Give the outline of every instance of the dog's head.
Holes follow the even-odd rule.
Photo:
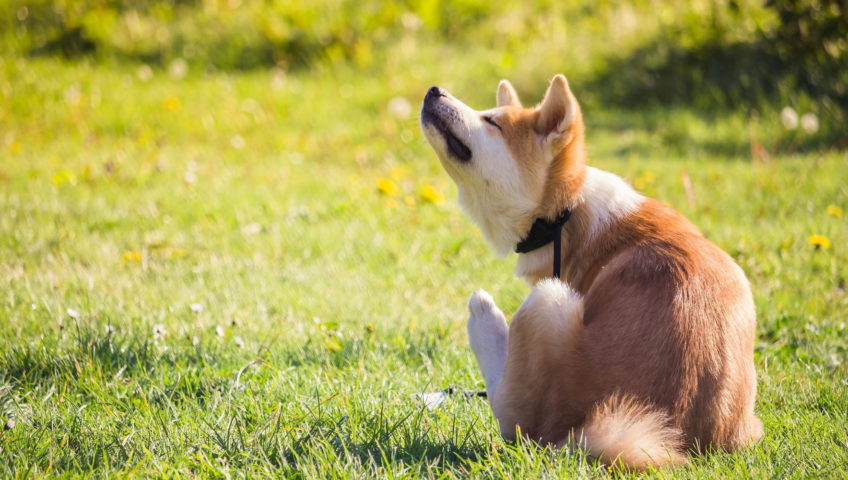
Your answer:
[[[460,203],[498,254],[504,255],[510,252],[526,233],[535,218],[541,216],[553,217],[561,209],[570,206],[578,192],[585,170],[583,147],[583,123],[579,105],[571,92],[565,76],[557,75],[553,79],[541,103],[531,108],[523,108],[514,89],[507,80],[500,81],[497,92],[497,107],[481,111],[474,110],[439,87],[431,87],[426,94],[421,112],[422,129],[445,169],[457,185]]]

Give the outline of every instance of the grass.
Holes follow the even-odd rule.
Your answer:
[[[538,478],[628,476],[605,470],[583,454],[502,442],[485,401],[453,399],[431,413],[409,396],[453,384],[475,389],[483,385],[465,338],[465,302],[474,289],[487,288],[507,313],[516,310],[529,288],[511,275],[514,259],[495,259],[455,203],[455,190],[419,133],[415,112],[427,86],[438,82],[479,108],[492,103],[499,70],[483,59],[472,65],[435,47],[367,71],[336,65],[287,75],[276,71],[204,74],[193,69],[181,80],[136,64],[76,62],[8,57],[0,60],[0,413],[0,477],[373,478]],[[738,261],[751,279],[759,314],[756,361],[759,377],[758,412],[766,427],[765,440],[744,452],[696,457],[688,467],[649,474],[659,478],[827,478],[848,476],[848,372],[846,275],[848,220],[829,204],[848,210],[845,152],[804,150],[803,133],[783,131],[777,114],[707,113],[681,108],[632,112],[594,106],[586,108],[591,163],[627,178],[645,192],[680,209]],[[518,83],[526,99],[538,98],[551,71]],[[828,236],[830,248],[817,248],[807,242],[812,234]],[[770,153],[751,159],[752,144]],[[688,196],[682,178],[689,177],[695,195]]]

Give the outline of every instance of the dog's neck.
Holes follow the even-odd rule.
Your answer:
[[[579,192],[570,199],[571,217],[563,230],[561,269],[563,273],[561,278],[579,291],[582,278],[586,272],[595,262],[592,245],[595,240],[619,220],[637,211],[644,198],[617,175],[586,166],[582,185],[574,191]],[[551,276],[551,267],[554,255],[552,243],[530,252],[519,255],[515,273],[532,285],[540,280]],[[550,208],[556,212],[564,208],[567,196],[558,201],[552,201],[551,204],[560,203]]]

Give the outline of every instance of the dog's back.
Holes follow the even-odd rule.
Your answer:
[[[566,256],[568,284],[581,286],[566,300],[551,300],[562,296],[548,280],[537,286],[516,314],[510,326],[508,361],[499,397],[493,405],[505,437],[514,436],[516,424],[526,436],[544,443],[561,443],[572,437],[609,462],[618,459],[636,469],[650,464],[681,463],[683,449],[713,447],[731,450],[758,440],[763,429],[753,413],[757,382],[751,356],[756,318],[748,283],[741,269],[720,249],[708,241],[683,216],[657,201],[646,199],[637,211],[594,234],[590,243],[573,242]],[[571,235],[576,239],[589,233],[578,226],[592,223],[578,218]],[[572,303],[580,301],[582,308],[576,310]],[[665,459],[652,458],[663,451]],[[553,311],[552,303],[563,311]]]
[[[760,435],[761,426],[753,415],[756,379],[750,353],[753,349],[755,314],[749,286],[744,274],[728,255],[701,236],[691,224],[673,210],[653,200],[647,200],[633,217],[622,219],[623,225],[611,227],[609,235],[619,236],[617,240],[607,240],[608,245],[620,244],[618,251],[603,266],[585,293],[584,331],[579,346],[587,375],[586,401],[596,401],[618,391],[644,401],[670,416],[673,425],[682,431],[686,446],[713,446],[732,448]]]

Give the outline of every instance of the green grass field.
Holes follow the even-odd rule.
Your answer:
[[[388,58],[379,68],[361,69],[340,65],[290,72],[260,70],[238,73],[205,73],[192,66],[185,77],[139,64],[4,57],[0,62],[0,414],[0,477],[327,478],[576,478],[617,476],[581,453],[502,442],[485,401],[453,399],[431,412],[409,395],[453,385],[483,387],[465,335],[466,300],[475,289],[486,288],[506,312],[514,312],[530,289],[511,274],[515,258],[495,259],[455,202],[455,190],[419,132],[416,113],[426,88],[437,82],[478,108],[491,106],[500,72],[488,58],[468,64],[464,53],[434,49]],[[757,410],[767,429],[763,442],[741,453],[698,456],[687,467],[648,474],[661,478],[848,478],[848,268],[848,163],[845,151],[803,149],[804,133],[784,130],[777,114],[707,113],[681,107],[633,112],[596,104],[585,109],[591,163],[625,177],[644,192],[678,208],[739,262],[752,281],[759,321],[755,356],[759,379]],[[537,99],[555,70],[535,76],[524,74],[516,84],[528,104]]]

